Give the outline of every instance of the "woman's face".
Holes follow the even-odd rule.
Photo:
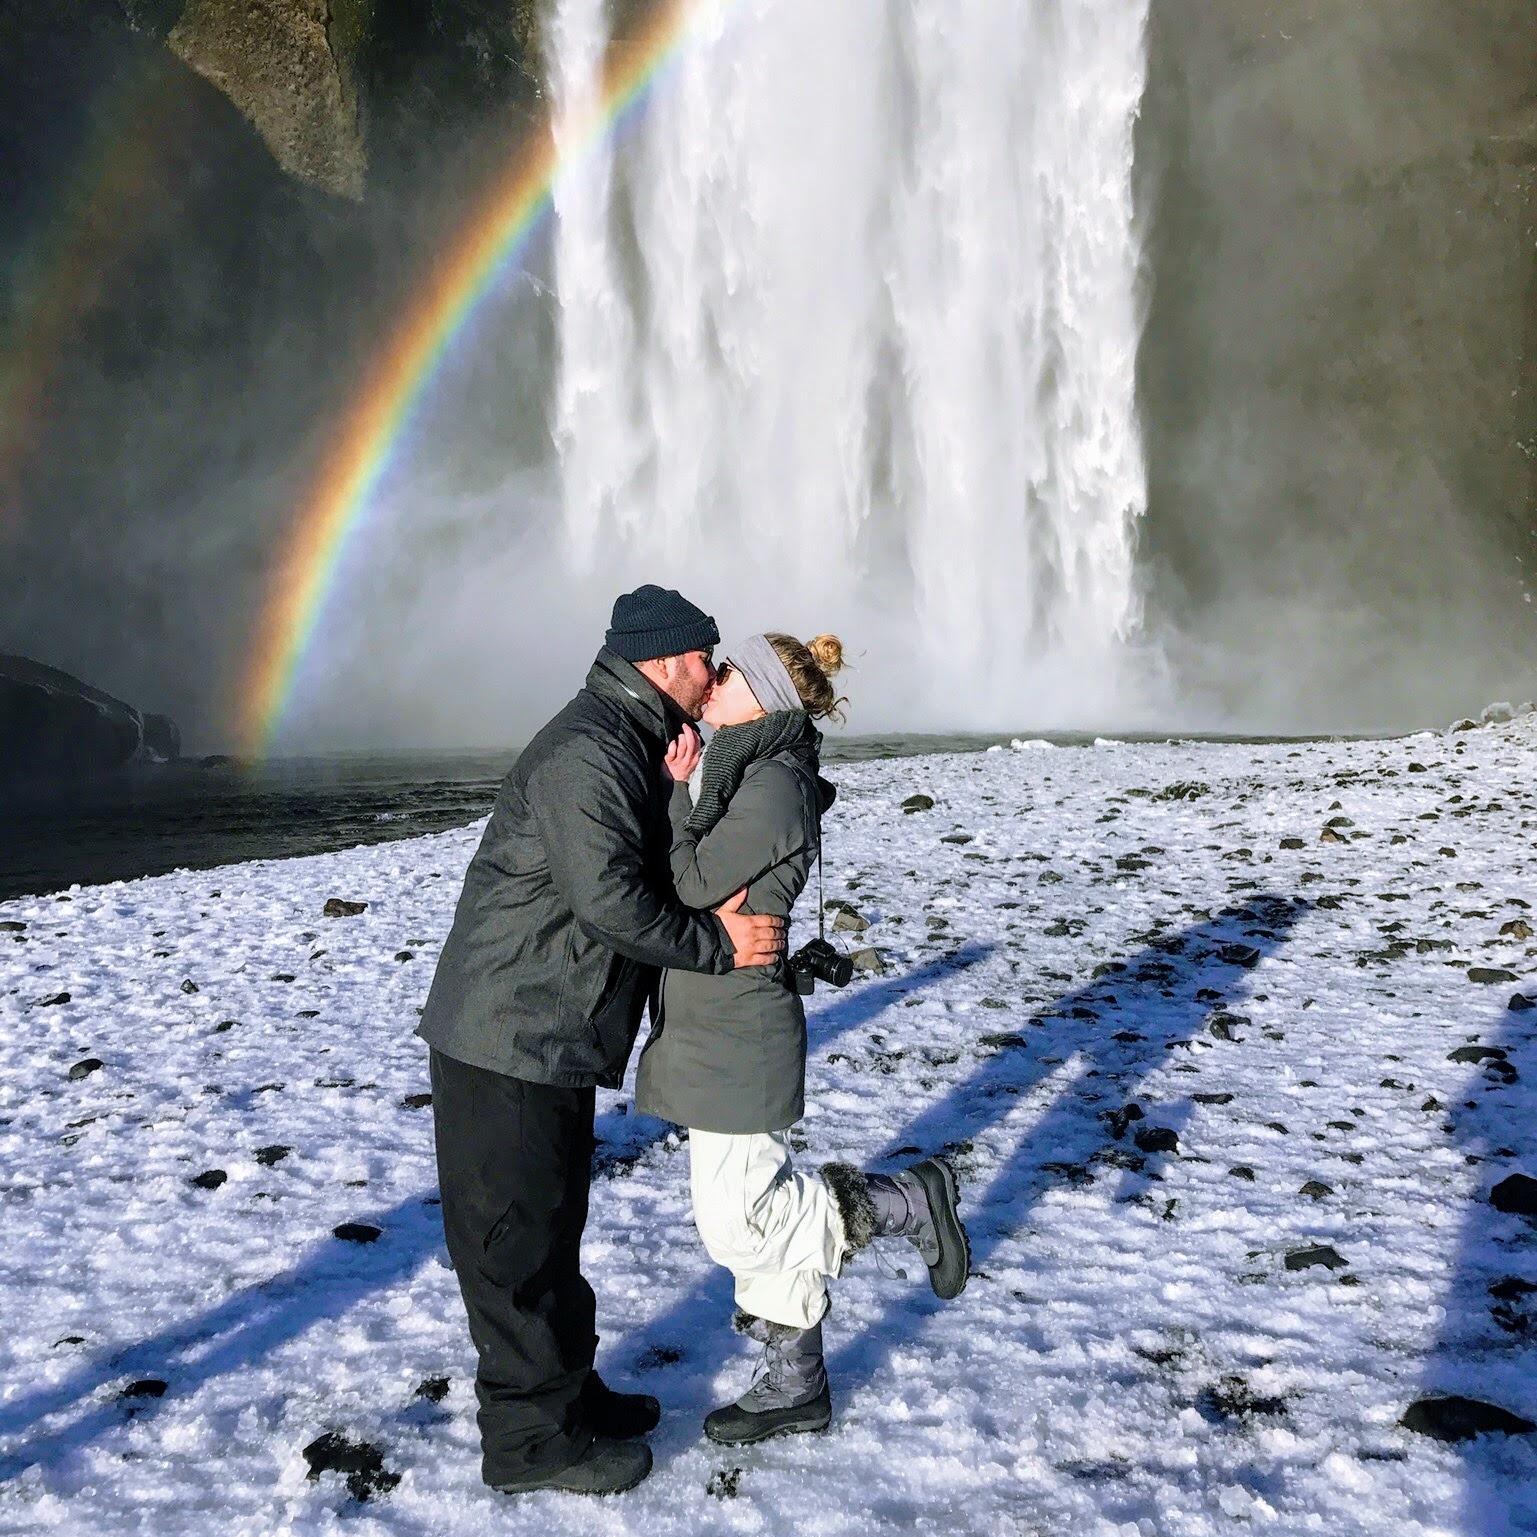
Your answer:
[[[702,719],[713,727],[720,727],[740,724],[762,717],[765,713],[740,671],[728,662],[721,664],[715,686],[705,706]]]

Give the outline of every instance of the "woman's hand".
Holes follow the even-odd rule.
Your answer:
[[[690,725],[685,725],[669,747],[664,760],[664,767],[675,782],[687,784],[700,760],[703,750],[700,734]]]

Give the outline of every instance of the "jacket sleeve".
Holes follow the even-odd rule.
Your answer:
[[[585,933],[618,953],[646,965],[721,974],[734,968],[734,951],[723,925],[713,914],[690,911],[654,884],[646,869],[644,847],[646,789],[639,771],[613,760],[591,739],[576,738],[544,761],[529,778],[524,792],[539,831],[553,882]]]
[[[677,795],[672,802],[675,834],[670,855],[674,883],[680,900],[694,908],[713,908],[811,842],[800,783],[795,771],[773,762],[762,762],[751,769],[731,800],[723,817],[703,835],[688,831],[679,824]]]

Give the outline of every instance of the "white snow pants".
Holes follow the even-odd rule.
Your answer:
[[[792,1167],[788,1133],[720,1134],[690,1128],[689,1139],[693,1211],[697,1230],[711,1258],[734,1273],[737,1306],[754,1316],[801,1330],[819,1322],[828,1308],[827,1278],[839,1274],[847,1245],[842,1219],[832,1193],[820,1177],[796,1173]]]

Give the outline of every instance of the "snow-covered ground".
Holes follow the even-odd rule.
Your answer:
[[[1511,997],[1537,990],[1537,717],[1512,724],[1370,744],[1033,748],[836,767],[843,793],[828,828],[829,893],[861,911],[887,971],[815,1000],[805,1156],[892,1162],[946,1148],[962,1172],[976,1270],[959,1302],[936,1304],[904,1250],[905,1281],[862,1255],[839,1282],[827,1331],[837,1418],[830,1433],[731,1452],[701,1441],[701,1414],[745,1385],[752,1346],[729,1333],[729,1288],[698,1247],[687,1212],[686,1151],[666,1128],[627,1113],[627,1092],[599,1096],[603,1147],[587,1247],[609,1380],[657,1391],[666,1407],[652,1480],[618,1500],[492,1496],[479,1486],[468,1339],[437,1224],[424,1050],[411,1033],[478,829],[306,859],[168,876],[0,906],[0,1530],[48,1533],[946,1533],[1495,1533],[1537,1531],[1537,1435],[1487,1434],[1454,1446],[1398,1425],[1416,1399],[1457,1392],[1537,1421],[1537,1223],[1497,1210],[1490,1191],[1515,1172],[1537,1175],[1537,1016]],[[374,1447],[391,1488],[359,1503],[336,1470],[310,1478],[303,1450],[330,1431]],[[368,902],[362,916],[323,917],[332,896]],[[348,1222],[380,1230],[372,1243],[333,1235]]]

